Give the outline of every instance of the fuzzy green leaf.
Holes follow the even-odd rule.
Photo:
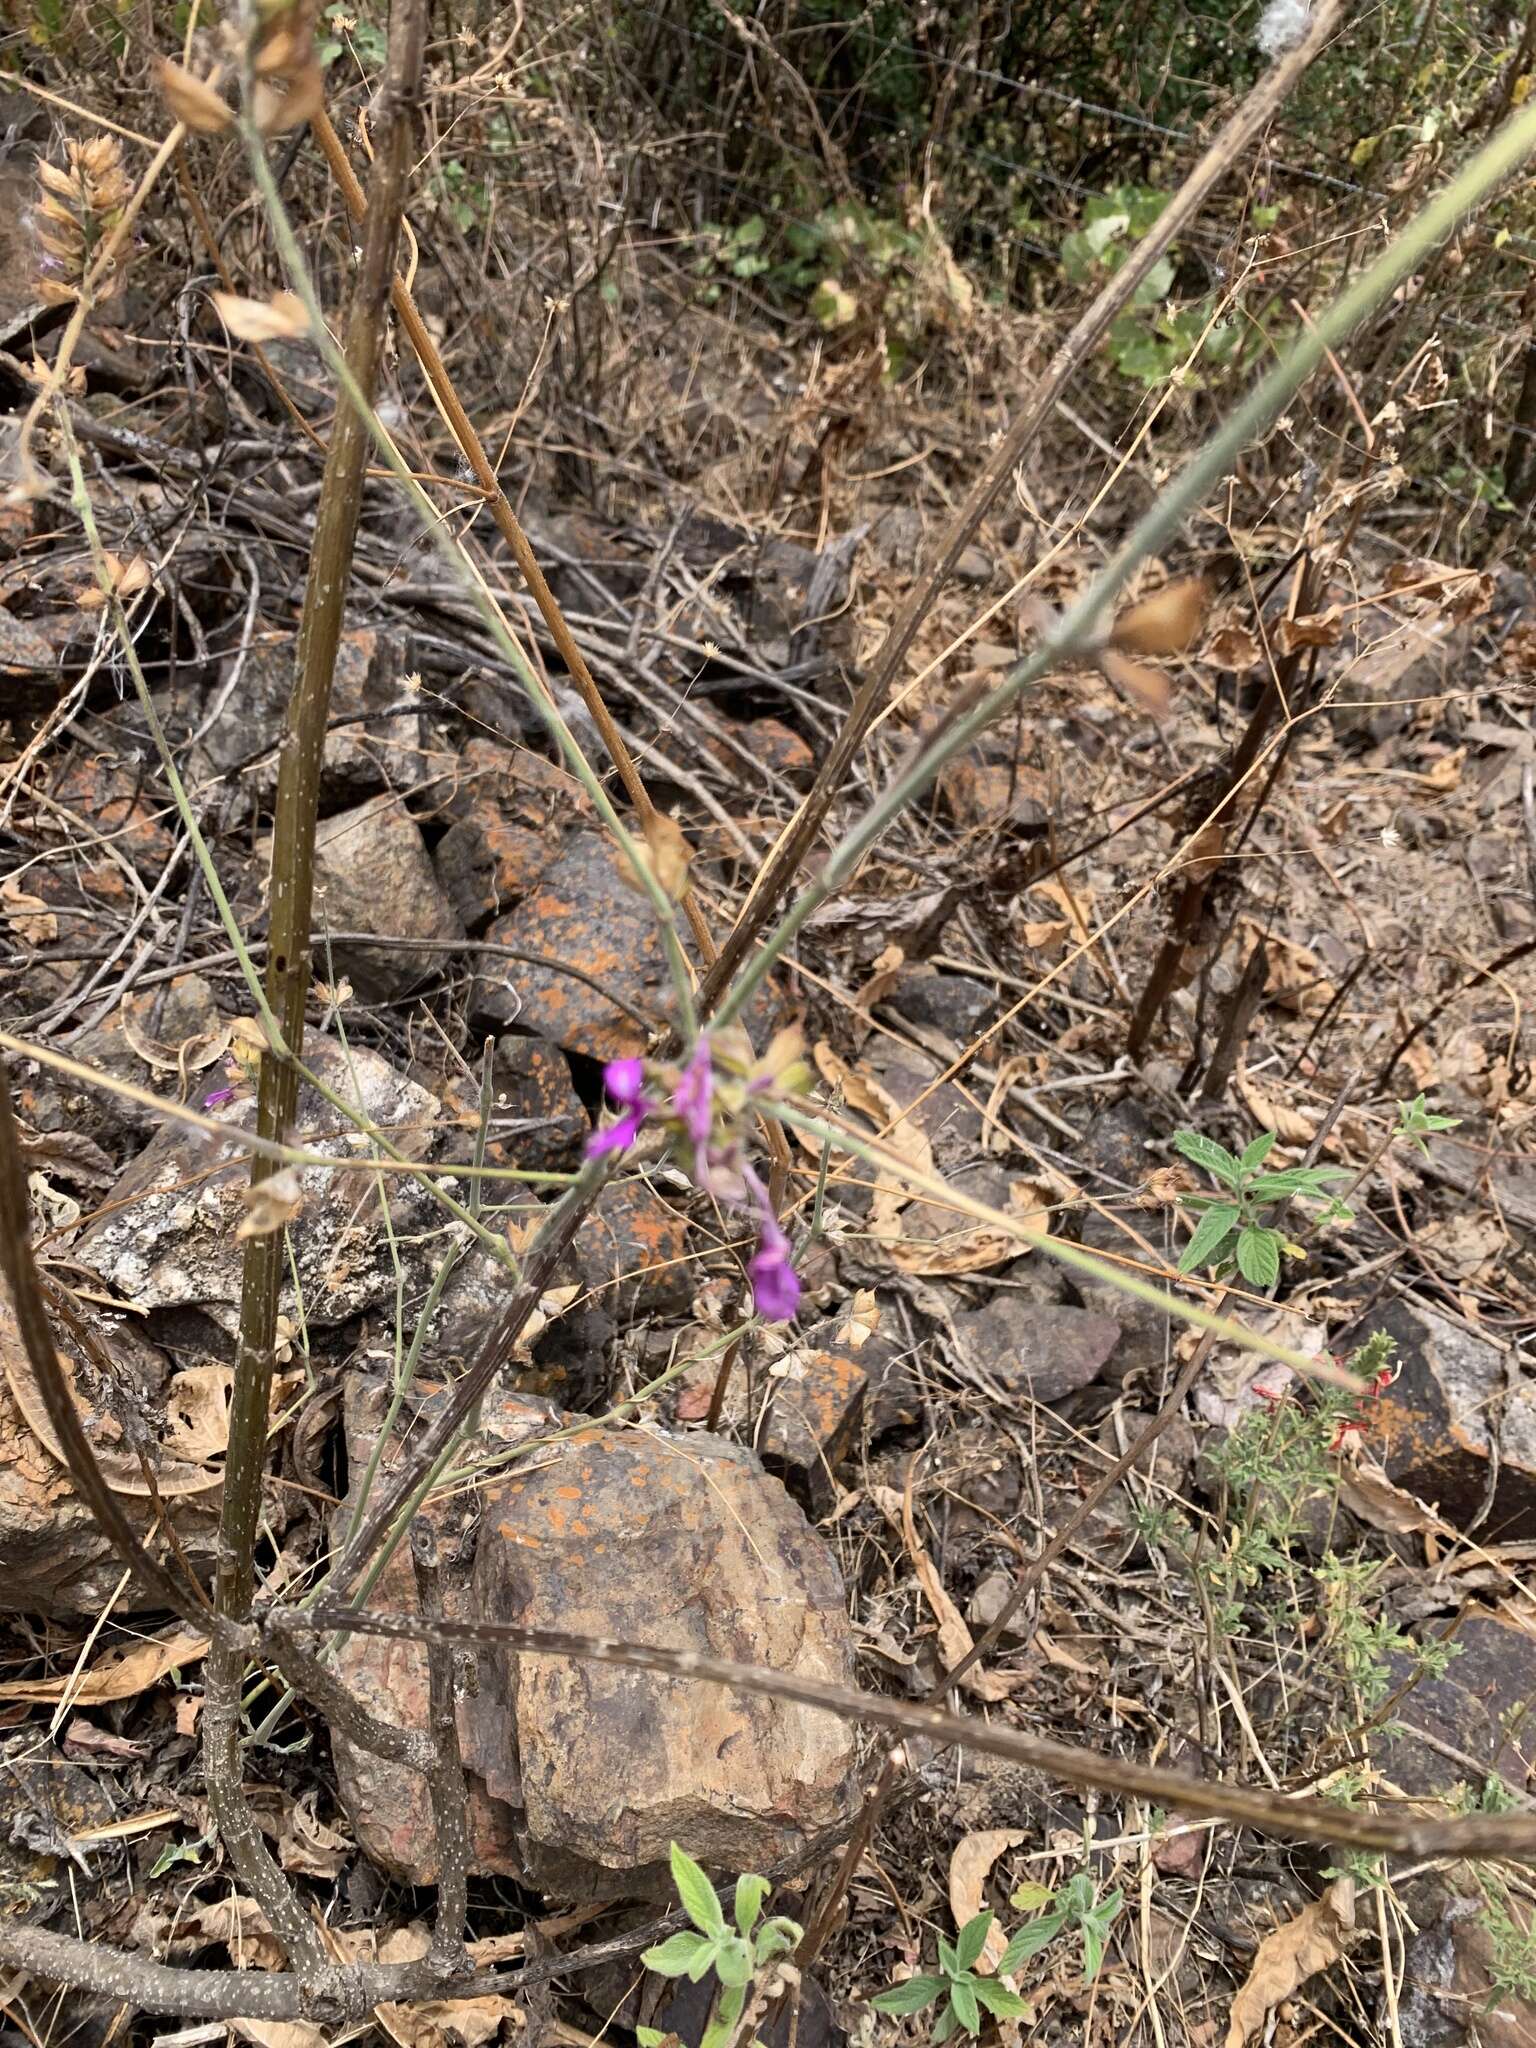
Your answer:
[[[670,1851],[671,1871],[680,1902],[695,1926],[706,1935],[719,1936],[725,1933],[724,1913],[713,1886],[699,1864],[674,1842]]]
[[[1265,1159],[1277,1140],[1277,1132],[1265,1131],[1251,1141],[1245,1148],[1240,1157],[1240,1165],[1245,1173],[1252,1173]]]
[[[1175,1135],[1173,1142],[1176,1151],[1229,1187],[1237,1187],[1241,1180],[1242,1171],[1238,1160],[1221,1145],[1203,1134],[1185,1129]]]
[[[1236,1257],[1239,1269],[1245,1279],[1256,1288],[1268,1290],[1279,1278],[1281,1237],[1278,1232],[1256,1226],[1249,1226],[1240,1232],[1236,1246]]]
[[[932,2003],[946,1991],[946,1980],[938,1976],[915,1976],[874,1996],[869,2002],[875,2010],[894,2014],[909,2015]]]
[[[651,1970],[662,1976],[677,1977],[694,1972],[694,1965],[702,1958],[706,1970],[714,1955],[714,1943],[707,1937],[695,1933],[679,1932],[660,1944],[644,1952],[640,1960]],[[695,1982],[705,1971],[699,1970]]]
[[[1016,1931],[1009,1941],[997,1967],[997,1975],[1009,1975],[1022,1963],[1041,1951],[1059,1934],[1064,1924],[1065,1914],[1059,1910],[1045,1915]]]
[[[734,1899],[734,1919],[739,1933],[746,1938],[750,1938],[771,1887],[768,1880],[760,1875],[748,1873],[740,1876],[737,1881]]]
[[[1008,1986],[998,1983],[995,1978],[978,1978],[974,1985],[975,1994],[980,2004],[997,2017],[1022,2017],[1030,2013],[1031,2008],[1028,2002]]]
[[[950,1984],[950,2006],[961,2025],[968,2033],[975,2035],[979,2033],[981,2023],[979,2006],[973,1980],[968,1977],[955,1978]]]
[[[1217,1203],[1203,1214],[1179,1261],[1179,1270],[1188,1274],[1212,1262],[1240,1219],[1241,1212],[1235,1204]]]
[[[717,1944],[713,1965],[722,1985],[733,1987],[745,1986],[753,1975],[753,1956],[749,1944],[738,1935],[729,1935]]]

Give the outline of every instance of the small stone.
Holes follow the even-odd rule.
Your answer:
[[[1168,1313],[1105,1280],[1074,1270],[1070,1280],[1084,1308],[1118,1322],[1122,1339],[1105,1368],[1104,1377],[1111,1385],[1124,1385],[1135,1376],[1155,1385],[1172,1355],[1173,1329]],[[1139,1255],[1133,1241],[1113,1221],[1090,1210],[1083,1219],[1081,1238],[1083,1248],[1104,1258],[1107,1265]],[[1153,1212],[1137,1212],[1136,1226],[1155,1243],[1160,1242],[1165,1226],[1164,1218]]]
[[[995,829],[1006,824],[1023,833],[1043,830],[1050,818],[1039,771],[987,758],[974,749],[953,759],[939,774],[937,790],[956,821],[963,828]]]
[[[1459,1649],[1442,1678],[1419,1677],[1394,1708],[1392,1719],[1398,1733],[1379,1736],[1381,1769],[1409,1797],[1440,1795],[1460,1783],[1479,1788],[1482,1778],[1501,1777],[1521,1795],[1530,1791],[1530,1764],[1521,1726],[1536,1690],[1536,1639],[1526,1626],[1499,1613],[1469,1613],[1454,1636]],[[1410,1656],[1393,1652],[1387,1659],[1394,1691],[1412,1678],[1417,1667]]]
[[[980,1581],[973,1592],[967,1606],[966,1617],[973,1630],[979,1634],[992,1626],[1012,1598],[1015,1584],[1014,1578],[1004,1571],[993,1571]],[[1001,1632],[998,1641],[1005,1644],[1028,1640],[1032,1627],[1028,1605],[1025,1601]]]
[[[807,785],[815,771],[816,757],[804,739],[781,721],[770,717],[750,721],[742,730],[741,739],[768,770],[797,786]]]
[[[688,1226],[687,1215],[656,1193],[644,1180],[618,1180],[605,1188],[577,1238],[573,1253],[575,1270],[582,1286],[611,1315],[633,1316],[684,1308],[692,1301],[698,1277],[687,1260]]]
[[[981,1150],[985,1125],[981,1109],[952,1081],[937,1082],[943,1069],[933,1056],[882,1036],[869,1043],[864,1059],[870,1071],[901,1109],[910,1109],[908,1120],[929,1140],[939,1172],[947,1172],[975,1162]],[[953,1230],[960,1220],[951,1210],[944,1228]]]
[[[353,802],[381,790],[415,787],[424,773],[422,718],[412,705],[403,679],[410,648],[398,633],[382,634],[370,628],[345,629],[338,644],[319,788],[325,805]],[[198,747],[205,769],[215,777],[234,776],[267,806],[276,790],[281,740],[294,681],[297,634],[287,633],[259,640],[246,656],[234,694]]]
[[[551,1450],[486,1493],[474,1584],[477,1612],[489,1619],[702,1652],[838,1683],[849,1683],[852,1642],[836,1560],[778,1484],[749,1452],[694,1434],[677,1443],[651,1433],[595,1428]],[[673,1839],[715,1870],[764,1869],[848,1812],[857,1739],[836,1717],[783,1702],[599,1664],[500,1655],[487,1675],[486,1700],[505,1704],[507,1764],[490,1770],[488,1789],[522,1805],[531,1881],[576,1896],[666,1884],[666,1858]]]
[[[959,582],[973,585],[989,582],[995,572],[995,565],[991,557],[978,547],[971,545],[964,549],[956,562],[954,573]]]
[[[1001,1006],[996,989],[960,974],[904,972],[881,1006],[915,1027],[939,1032],[958,1048],[968,1045],[999,1013]]]
[[[605,1060],[641,1054],[647,1045],[647,1025],[603,992],[620,997],[647,1019],[667,1013],[672,993],[654,913],[646,897],[623,878],[614,846],[594,832],[572,834],[557,859],[516,909],[495,921],[486,936],[492,941],[545,956],[548,967],[483,957],[475,988],[476,1018],[538,1032],[568,1050]],[[558,962],[579,966],[591,982],[561,971]]]
[[[1012,1293],[998,1295],[983,1308],[955,1316],[955,1328],[977,1368],[1009,1391],[1047,1404],[1092,1384],[1101,1374],[1121,1337],[1120,1323],[1108,1317],[1073,1307],[1039,1304]]]
[[[488,921],[517,905],[556,856],[556,850],[543,835],[505,818],[495,803],[485,798],[473,816],[450,825],[434,852],[433,860],[440,886],[468,932],[478,933]]]
[[[1505,1348],[1418,1304],[1399,1298],[1374,1312],[1358,1333],[1357,1342],[1382,1329],[1395,1339],[1397,1378],[1371,1406],[1369,1443],[1379,1444],[1383,1466],[1395,1484],[1430,1505],[1459,1530],[1485,1523],[1505,1542],[1536,1539],[1536,1392]]]
[[[518,1445],[532,1454],[483,1491],[469,1579],[455,1565],[444,1604],[467,1617],[723,1656],[847,1685],[854,1662],[842,1584],[833,1555],[750,1452],[693,1434],[684,1439],[596,1425],[552,1442],[580,1420],[522,1396],[488,1400],[482,1452]],[[575,1898],[668,1891],[667,1850],[674,1839],[715,1870],[763,1869],[851,1811],[857,1744],[850,1727],[829,1714],[685,1680],[585,1661],[519,1656],[493,1646],[479,1659],[479,1691],[460,1706],[460,1729],[471,1790],[473,1867]],[[338,1787],[363,1850],[409,1884],[431,1882],[435,1850],[424,1788],[414,1774],[361,1755],[336,1737]],[[349,1637],[337,1658],[340,1675],[400,1726],[426,1727],[426,1657],[422,1647]],[[375,1383],[365,1397],[349,1389],[349,1444],[353,1471],[362,1471],[387,1393]],[[378,1587],[373,1604],[399,1612],[415,1610],[408,1565]]]
[[[813,1517],[819,1518],[835,1504],[837,1468],[852,1451],[858,1438],[868,1380],[861,1358],[875,1338],[857,1350],[837,1338],[835,1324],[825,1324],[802,1345],[789,1351],[770,1369],[769,1389],[754,1440],[765,1467],[777,1475]]]
[[[1169,1420],[1154,1443],[1138,1455],[1130,1470],[1143,1480],[1151,1480],[1174,1494],[1180,1492],[1187,1482],[1199,1447],[1193,1427],[1180,1415]],[[1097,1442],[1108,1458],[1117,1461],[1154,1419],[1151,1415],[1131,1409],[1107,1416],[1098,1432]]]
[[[347,974],[364,1001],[386,1001],[404,995],[420,981],[449,965],[451,955],[439,945],[414,950],[409,941],[455,942],[464,939],[463,928],[439,887],[419,828],[397,796],[386,795],[321,822],[316,833],[315,953],[323,961],[326,930],[377,933],[388,943],[370,945],[339,941],[329,948],[338,975]]]
[[[237,1328],[245,1254],[235,1229],[249,1212],[241,1194],[249,1184],[249,1153],[178,1125],[166,1123],[121,1176],[103,1206],[104,1213],[81,1233],[73,1254],[139,1311],[194,1308],[228,1336]],[[311,1325],[329,1328],[395,1297],[396,1275],[370,1183],[358,1175],[312,1167],[297,1169],[303,1200],[289,1230],[304,1296],[303,1315]],[[354,1041],[344,1050],[336,1040],[309,1032],[304,1043],[304,1063],[343,1099],[356,1103],[367,1120],[424,1156],[441,1108],[437,1098],[397,1073],[378,1053]],[[355,1131],[311,1086],[301,1082],[293,1137],[309,1149],[345,1160],[363,1149]],[[424,1263],[427,1226],[442,1213],[419,1186],[402,1178],[391,1182],[391,1219],[408,1272]],[[255,1100],[246,1089],[235,1100],[206,1114],[247,1131],[255,1127]],[[282,1307],[296,1321],[299,1307],[285,1276]]]
[[[574,1163],[590,1130],[590,1119],[574,1086],[566,1056],[546,1039],[505,1034],[497,1041],[492,1061],[492,1101],[486,1150],[488,1165],[560,1171]],[[446,1103],[463,1133],[452,1156],[470,1160],[480,1116],[478,1076],[458,1076],[450,1083]]]

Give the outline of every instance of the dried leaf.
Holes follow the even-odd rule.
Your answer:
[[[208,1650],[208,1637],[188,1631],[179,1631],[166,1638],[138,1642],[125,1649],[110,1651],[75,1681],[67,1674],[56,1678],[0,1681],[0,1699],[56,1702],[68,1696],[73,1705],[88,1707],[136,1697],[147,1691],[174,1668],[199,1661]]]
[[[948,1879],[949,1902],[955,1926],[958,1932],[985,1907],[985,1883],[999,1857],[1009,1849],[1023,1845],[1030,1837],[1023,1831],[996,1829],[973,1832],[962,1837],[951,1857]],[[1008,1941],[998,1922],[994,1920],[976,1968],[982,1974],[992,1975]]]
[[[202,1936],[206,1942],[223,1944],[236,1967],[279,1971],[284,1965],[286,1955],[272,1932],[269,1920],[254,1900],[239,1894],[229,1894],[182,1913],[178,1931]]]
[[[186,1369],[174,1375],[167,1390],[164,1444],[173,1454],[189,1462],[204,1465],[224,1455],[228,1447],[229,1413],[233,1397],[234,1371],[229,1365],[214,1364]]]
[[[664,813],[654,811],[644,824],[643,843],[636,846],[636,858],[642,861],[651,879],[671,901],[678,902],[687,893],[689,869],[694,854],[676,820]],[[620,856],[620,874],[626,886],[644,893],[648,885],[627,856]]]
[[[228,2023],[233,2034],[243,2041],[253,2044],[253,2048],[326,2048],[327,2037],[319,2027],[308,2021],[277,2021],[235,2016]]]
[[[1107,638],[1108,646],[1123,653],[1154,656],[1182,653],[1199,633],[1207,602],[1206,586],[1200,577],[1190,577],[1169,584],[1116,616]]]
[[[1237,1091],[1263,1130],[1274,1132],[1283,1144],[1305,1146],[1310,1144],[1316,1129],[1314,1120],[1263,1093],[1250,1079],[1244,1066],[1240,1061],[1234,1077]]]
[[[515,1999],[492,1996],[472,1999],[426,2000],[408,2005],[384,2003],[376,2008],[377,2017],[399,2048],[479,2048],[496,2038],[504,2022],[519,2016]],[[378,1961],[389,1963],[416,1962],[427,1954],[431,1938],[422,1922],[414,1922],[387,1935],[378,1945]]]
[[[248,1212],[238,1225],[235,1234],[237,1241],[270,1234],[286,1226],[298,1213],[302,1200],[302,1192],[296,1168],[286,1167],[239,1191]]]
[[[1421,1501],[1396,1486],[1378,1464],[1341,1459],[1339,1466],[1339,1490],[1341,1502],[1359,1519],[1385,1533],[1401,1536],[1440,1533],[1446,1529],[1443,1520]]]
[[[1338,644],[1343,635],[1341,606],[1335,604],[1323,612],[1280,620],[1276,636],[1281,652],[1288,654],[1303,649],[1332,647]]]
[[[1336,1878],[1325,1893],[1291,1921],[1275,1929],[1261,1943],[1248,1977],[1232,2002],[1225,2048],[1243,2048],[1259,2031],[1270,2014],[1309,1978],[1330,1966],[1344,1954],[1355,1933],[1354,1881],[1349,1877]]]
[[[922,1590],[937,1623],[940,1654],[947,1669],[959,1663],[974,1649],[974,1640],[962,1614],[948,1594],[932,1558],[918,1540],[912,1516],[910,1493],[904,1495],[889,1487],[870,1487],[869,1496],[901,1534]],[[1032,1682],[1029,1672],[990,1673],[977,1664],[960,1681],[962,1690],[993,1703]]]
[[[1167,675],[1112,648],[1105,648],[1098,653],[1097,661],[1104,674],[1130,696],[1134,702],[1151,715],[1160,717],[1167,713],[1171,698],[1171,689]]]
[[[1213,635],[1200,656],[1201,662],[1227,672],[1242,673],[1256,667],[1262,659],[1262,648],[1256,636],[1246,627],[1239,624],[1228,624]]]
[[[231,1045],[233,1028],[229,1023],[211,1032],[190,1035],[178,1047],[154,1040],[143,1031],[133,1006],[125,1005],[120,1018],[124,1039],[140,1059],[154,1070],[182,1074],[202,1071],[222,1058]]]
[[[20,943],[28,947],[50,944],[58,938],[58,920],[43,899],[24,890],[19,877],[13,875],[0,882],[0,902],[4,907],[6,920]]]
[[[174,119],[195,133],[212,134],[221,132],[234,122],[234,112],[212,86],[172,60],[161,59],[157,68],[159,88]]]
[[[884,1256],[898,1271],[921,1277],[943,1277],[987,1270],[1026,1253],[1031,1248],[1006,1232],[988,1226],[972,1225],[931,1240],[901,1238],[887,1243]]]
[[[211,294],[214,305],[230,334],[238,339],[261,343],[277,340],[299,338],[309,334],[309,317],[302,301],[292,291],[284,290],[275,294],[270,301],[260,301],[217,290]]]
[[[279,92],[272,78],[258,77],[251,99],[252,118],[259,132],[265,136],[285,133],[311,118],[324,106],[324,80],[317,63],[311,62],[304,68],[289,76],[285,90]]]

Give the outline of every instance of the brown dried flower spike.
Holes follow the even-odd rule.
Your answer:
[[[250,59],[254,82],[250,112],[256,128],[263,136],[287,132],[310,118],[323,107],[323,77],[313,46],[315,10],[309,0],[296,0],[296,5],[269,0],[257,9],[260,21],[252,46]]]
[[[68,169],[43,161],[37,169],[42,193],[34,213],[34,230],[40,249],[37,283],[38,295],[51,304],[68,303],[77,298],[104,243],[121,221],[132,192],[117,139],[103,135],[83,144],[71,142],[66,145]],[[120,253],[107,276],[95,280],[94,295],[99,300],[120,288],[126,267]]]

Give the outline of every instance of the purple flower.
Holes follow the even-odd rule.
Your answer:
[[[674,1105],[697,1155],[702,1159],[708,1148],[712,1130],[713,1069],[708,1039],[701,1034],[687,1063],[681,1071],[674,1093]]]
[[[227,1085],[209,1090],[203,1097],[203,1108],[210,1110],[224,1106],[234,1098],[235,1086]]]
[[[775,1221],[765,1214],[759,1247],[748,1267],[756,1311],[769,1321],[780,1322],[792,1320],[800,1302],[801,1284],[791,1263],[789,1242]]]
[[[644,1062],[638,1058],[623,1058],[606,1063],[603,1076],[605,1089],[613,1101],[628,1109],[634,1110],[641,1106],[643,1098],[644,1076]]]
[[[604,1068],[604,1086],[610,1098],[626,1111],[612,1126],[592,1132],[585,1147],[587,1157],[592,1158],[623,1150],[637,1141],[642,1125],[653,1106],[644,1098],[644,1062],[637,1057],[610,1061]]]

